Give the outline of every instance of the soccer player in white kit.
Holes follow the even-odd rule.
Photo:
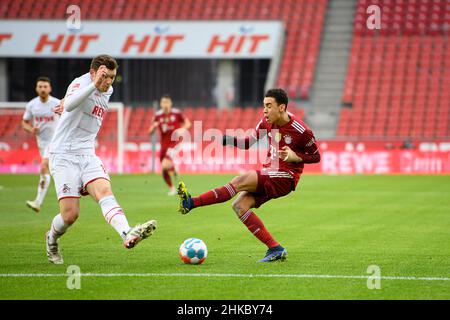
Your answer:
[[[116,200],[111,189],[110,178],[101,161],[95,154],[95,140],[103,119],[108,109],[108,102],[113,91],[112,84],[115,78],[118,66],[115,59],[107,55],[99,55],[92,60],[89,72],[74,80],[68,88],[62,103],[55,111],[62,114],[50,145],[50,171],[54,180],[60,208],[60,213],[55,216],[52,222],[50,230],[46,233],[46,244],[47,256],[50,262],[56,264],[62,264],[63,260],[58,245],[58,240],[75,221],[79,215],[79,196],[90,194],[100,206],[105,219],[119,234],[123,238],[125,248],[132,248],[138,243],[152,234],[156,228],[156,221],[152,220],[131,228],[122,209]]]
[[[36,212],[39,212],[51,180],[48,165],[48,147],[53,136],[59,116],[54,113],[53,109],[60,104],[60,100],[50,95],[52,89],[49,77],[39,77],[36,81],[36,92],[38,96],[30,101],[26,106],[25,114],[23,115],[22,126],[26,131],[35,135],[41,158],[40,171],[40,178],[38,186],[37,193],[35,200],[30,201],[26,201],[27,206]]]

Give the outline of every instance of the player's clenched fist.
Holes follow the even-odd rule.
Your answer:
[[[280,150],[278,152],[280,159],[281,159],[286,162],[300,162],[301,160],[301,158],[297,156],[297,154],[287,146],[285,146]]]
[[[104,82],[107,77],[107,72],[108,70],[106,66],[105,65],[101,65],[98,69],[94,77],[94,84],[97,89],[101,90],[104,86]]]

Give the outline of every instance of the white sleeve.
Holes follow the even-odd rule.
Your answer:
[[[23,120],[28,121],[32,120],[33,116],[31,110],[31,103],[27,103],[25,111],[23,115]]]
[[[54,112],[53,111],[53,116],[54,116],[56,121],[58,121],[60,119],[61,115]],[[58,106],[61,101],[60,99],[56,98],[54,99],[55,105],[54,104],[53,108],[57,106]]]
[[[82,104],[82,102],[94,92],[95,87],[93,82],[86,86],[81,86],[81,82],[75,81],[69,86],[66,95],[64,99],[64,109],[69,112],[75,109]]]

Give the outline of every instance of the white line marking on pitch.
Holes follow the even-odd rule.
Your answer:
[[[85,277],[221,277],[228,278],[226,277],[245,278],[308,278],[337,279],[368,279],[370,276],[358,275],[325,275],[303,274],[230,274],[190,273],[81,273],[80,276]],[[450,281],[450,277],[424,277],[402,276],[381,276],[379,280],[397,280],[420,281]],[[20,274],[0,274],[0,277],[18,278],[23,277],[62,277],[73,276],[73,274],[60,273],[52,274],[40,273],[24,274],[18,273]]]

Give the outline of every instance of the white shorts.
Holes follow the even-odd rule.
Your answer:
[[[82,155],[60,154],[50,154],[49,169],[55,183],[55,187],[58,199],[74,197],[78,198],[82,195],[87,195],[86,186],[90,183],[98,179],[105,179],[110,181],[110,177],[106,171],[100,158],[95,155]]]

